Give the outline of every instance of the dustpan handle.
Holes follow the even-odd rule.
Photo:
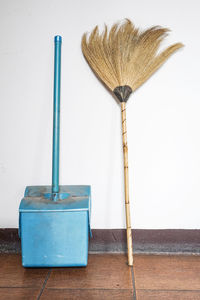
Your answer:
[[[61,36],[55,36],[54,41],[55,46],[54,61],[54,98],[53,119],[53,142],[52,163],[52,190],[53,198],[56,199],[56,194],[59,193],[59,150],[60,128],[60,84],[61,62],[61,46],[62,40]]]

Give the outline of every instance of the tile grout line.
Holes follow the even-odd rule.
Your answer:
[[[147,289],[140,288],[136,290],[145,291],[151,291],[155,292],[153,291],[160,292],[164,292],[162,291],[166,292],[170,291],[171,292],[198,292],[199,294],[200,290],[192,289],[191,290],[187,289],[183,290],[185,289],[151,289],[147,288]]]
[[[45,279],[39,294],[37,300],[39,300],[44,290],[46,285],[51,273],[52,269],[51,267]]]
[[[133,300],[137,300],[136,294],[136,290],[135,279],[133,265],[131,268],[132,275],[132,279],[133,291]]]
[[[130,288],[124,288],[126,289],[122,288],[65,288],[59,287],[61,288],[57,287],[49,287],[45,289],[50,290],[67,290],[71,291],[75,290],[84,291],[89,291],[93,290],[100,291],[98,290],[105,291],[130,291]]]

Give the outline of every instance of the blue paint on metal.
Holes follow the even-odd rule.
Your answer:
[[[24,197],[21,202],[19,209],[20,215],[19,231],[21,236],[22,254],[22,264],[26,267],[45,267],[86,266],[88,257],[88,238],[90,230],[91,189],[90,186],[60,186],[60,192],[68,194],[67,198],[54,202],[50,199],[44,197],[46,193],[51,193],[51,186],[27,186],[25,192]]]
[[[52,198],[55,202],[59,199],[59,195],[56,194],[59,193],[59,149],[60,127],[60,85],[61,63],[61,46],[62,40],[61,36],[55,36],[54,41],[55,46],[54,61],[54,99],[53,120],[53,138],[52,169]]]
[[[85,210],[81,212],[77,211],[70,212],[66,211],[60,212],[31,212],[27,213],[23,212],[21,214],[21,235],[22,257],[22,263],[24,267],[59,267],[86,266],[88,258],[88,212]]]
[[[26,187],[25,193],[20,205],[19,210],[20,212],[25,211],[25,212],[34,211],[49,211],[78,210],[85,210],[90,211],[90,200],[91,202],[90,195],[91,193],[90,186],[66,186],[60,186],[61,192],[66,194],[69,196],[63,200],[59,200],[55,202],[51,201],[51,199],[46,198],[45,195],[49,193],[50,195],[51,186],[32,186]]]
[[[53,143],[52,186],[30,186],[26,187],[24,197],[20,203],[19,212],[19,234],[21,238],[22,258],[22,264],[26,267],[45,267],[86,266],[88,257],[88,237],[91,232],[90,226],[91,204],[91,190],[90,186],[59,186],[59,137],[60,115],[60,74],[61,52],[61,42],[62,40],[60,36],[55,36],[55,43],[54,83],[54,109],[53,132]]]

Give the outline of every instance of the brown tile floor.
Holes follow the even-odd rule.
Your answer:
[[[75,299],[96,300],[108,300],[112,299],[121,300],[131,299],[136,300],[175,300],[186,300],[200,299],[200,257],[196,256],[171,256],[135,255],[133,269],[127,266],[125,255],[113,254],[93,254],[89,256],[88,266],[85,268],[74,268],[24,269],[21,265],[21,256],[13,254],[0,254],[0,300],[8,300],[12,299],[21,300],[37,299],[46,300],[71,300]],[[135,285],[136,291],[133,290]]]

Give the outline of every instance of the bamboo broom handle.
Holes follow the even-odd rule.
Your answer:
[[[122,132],[123,146],[124,166],[124,175],[125,195],[125,202],[126,218],[127,238],[128,258],[128,265],[131,266],[133,265],[133,250],[132,241],[131,222],[130,212],[129,193],[129,183],[128,164],[128,154],[127,135],[126,116],[126,104],[125,102],[121,102],[121,106],[122,126]]]

